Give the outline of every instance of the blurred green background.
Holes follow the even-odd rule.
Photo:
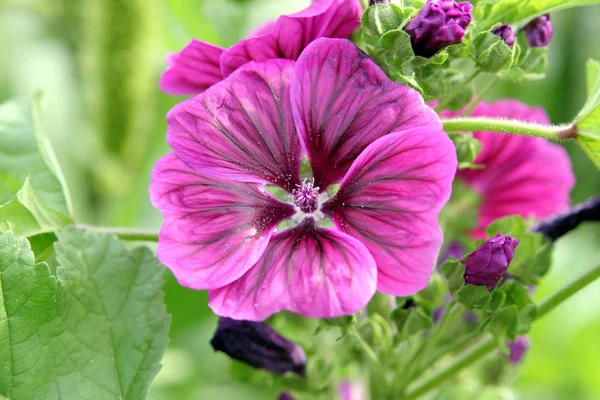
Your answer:
[[[78,221],[89,224],[159,228],[161,215],[150,206],[147,192],[150,172],[155,161],[169,150],[165,142],[165,113],[182,98],[167,97],[158,90],[158,78],[165,65],[165,53],[182,48],[193,37],[225,46],[231,45],[262,22],[304,7],[309,0],[206,1],[202,0],[2,0],[0,4],[0,99],[28,96],[40,88],[45,94],[45,122],[71,191]],[[600,285],[599,281],[537,323],[531,333],[533,344],[521,369],[514,393],[493,394],[494,398],[589,400],[600,399]],[[163,361],[164,367],[152,386],[150,399],[274,399],[277,389],[264,389],[264,382],[242,383],[231,378],[232,363],[223,355],[214,353],[208,343],[217,322],[206,305],[206,294],[181,288],[169,273],[167,277],[166,296],[168,311],[173,317],[170,345]],[[545,106],[554,123],[567,122],[575,116],[585,97],[584,64],[588,57],[599,59],[600,7],[567,10],[553,15],[555,35],[550,47],[550,66],[547,79],[536,83],[499,87],[491,97],[514,97],[533,105]],[[536,299],[542,298],[583,271],[600,263],[600,225],[582,226],[558,242],[552,271],[537,290]],[[576,146],[568,146],[578,180],[572,194],[573,202],[579,202],[600,192],[600,173]]]

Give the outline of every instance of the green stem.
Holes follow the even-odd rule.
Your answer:
[[[107,234],[114,234],[119,238],[123,240],[134,241],[139,241],[158,242],[158,232],[151,230],[138,229],[117,227],[100,227],[90,226],[78,224],[77,227],[85,231],[90,231],[98,233]]]
[[[539,303],[536,319],[540,318],[555,308],[570,297],[600,277],[600,265],[599,265],[585,273],[575,280],[557,292],[543,300],[543,301]]]
[[[380,365],[380,361],[374,350],[370,346],[359,333],[355,326],[351,327],[351,331],[357,342],[362,349],[371,361],[376,365]]]
[[[495,86],[498,81],[498,77],[497,76],[490,80],[490,81],[477,95],[476,99],[473,101],[471,103],[463,113],[461,117],[468,117],[472,113],[475,108],[491,90]]]
[[[447,95],[440,100],[438,105],[436,108],[437,111],[444,109],[451,100],[463,89],[474,81],[478,77],[482,70],[476,70],[463,82],[457,87],[455,88]]]
[[[453,363],[448,367],[441,371],[404,397],[403,400],[411,400],[416,399],[422,395],[437,387],[437,386],[463,369],[473,364],[496,348],[496,344],[493,338],[487,338],[466,355]]]
[[[404,400],[412,400],[434,389],[440,384],[460,371],[476,362],[497,348],[493,338],[489,337],[478,345],[469,353],[456,361],[429,379],[412,391],[408,393]],[[543,301],[539,303],[536,319],[539,319],[578,292],[593,282],[600,277],[600,264],[561,289]]]
[[[448,132],[461,131],[486,131],[499,132],[545,138],[551,140],[571,139],[575,137],[576,133],[574,129],[567,125],[557,126],[550,126],[531,123],[515,120],[479,117],[472,117],[468,118],[462,118],[442,119],[444,130]]]

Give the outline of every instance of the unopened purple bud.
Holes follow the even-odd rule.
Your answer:
[[[543,234],[553,241],[556,240],[577,227],[581,223],[587,221],[600,221],[600,196],[597,196],[572,208],[565,212],[551,217],[545,220],[537,226],[534,230]]]
[[[493,34],[500,37],[508,47],[513,48],[515,40],[515,37],[514,32],[512,28],[509,24],[503,24],[492,30]]]
[[[415,55],[430,58],[442,49],[450,45],[461,43],[467,27],[470,23],[472,19],[472,5],[468,2],[457,2],[449,0],[428,0],[428,2],[421,8],[417,14],[408,24],[404,30],[410,35],[413,48]]]
[[[279,394],[278,400],[295,400],[295,398],[288,392],[283,392]]]
[[[519,240],[498,233],[496,236],[486,241],[477,249],[468,255],[462,262],[466,266],[465,277],[465,283],[474,285],[485,286],[491,291],[505,273],[514,255],[514,251],[519,242]]]
[[[370,0],[369,5],[372,6],[375,4],[389,3],[391,1],[389,0]]]
[[[545,14],[533,20],[523,28],[526,38],[528,42],[531,47],[546,47],[549,43],[553,35],[553,27],[550,18],[549,14]]]
[[[507,344],[510,352],[508,357],[510,362],[513,364],[519,364],[522,360],[524,356],[530,345],[530,341],[528,337],[523,335],[524,336],[518,336],[515,341]]]
[[[293,372],[301,376],[305,376],[306,356],[302,348],[293,342],[283,337],[271,327],[263,322],[245,321],[239,321],[227,318],[220,318],[218,327],[211,341],[212,347],[217,351],[222,351],[232,358],[246,363],[254,367],[264,369],[276,373]]]

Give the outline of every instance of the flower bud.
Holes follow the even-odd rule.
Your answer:
[[[514,255],[514,251],[520,240],[500,234],[497,235],[483,243],[478,249],[466,256],[462,263],[466,266],[464,278],[467,284],[482,286],[486,286],[491,291],[505,273]]]
[[[519,364],[522,360],[524,356],[530,345],[530,339],[526,336],[522,335],[517,337],[515,341],[507,344],[510,351],[508,357],[510,363],[515,364]]]
[[[388,3],[391,1],[389,0],[370,0],[369,5],[372,6],[375,4],[382,3]]]
[[[508,47],[513,48],[515,40],[515,36],[512,27],[508,24],[503,24],[492,30],[493,34],[500,37]]]
[[[467,27],[472,19],[472,5],[468,2],[457,2],[449,0],[428,0],[428,2],[421,8],[417,14],[408,24],[404,29],[411,37],[414,52],[416,55],[428,58],[434,55],[442,49],[450,45],[461,43]]]
[[[295,400],[295,398],[288,392],[281,392],[278,398],[278,400]]]
[[[523,28],[526,38],[528,42],[531,47],[546,47],[549,43],[552,37],[553,33],[553,27],[550,18],[549,14],[545,14],[533,20],[527,25]]]
[[[561,237],[570,231],[574,229],[581,223],[587,221],[600,221],[600,195],[572,208],[565,212],[549,218],[540,223],[534,230],[543,234],[553,241]]]
[[[220,318],[218,327],[210,343],[215,351],[222,351],[232,358],[246,363],[254,367],[263,369],[280,374],[288,372],[293,372],[301,376],[305,376],[306,356],[302,348],[293,342],[288,340],[279,334],[271,327],[263,322],[245,321],[239,321],[227,318]]]

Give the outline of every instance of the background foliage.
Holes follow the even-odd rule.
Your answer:
[[[180,100],[160,93],[157,84],[166,52],[180,49],[193,37],[225,46],[232,44],[257,25],[282,13],[301,9],[309,1],[231,0],[215,2],[199,0],[105,0],[97,2],[74,0],[2,0],[0,5],[0,100],[30,96],[40,88],[45,93],[42,118],[71,192],[74,212],[80,222],[98,225],[113,225],[158,228],[161,216],[150,205],[147,192],[150,172],[155,161],[168,150],[165,140],[165,113]],[[533,345],[525,359],[516,387],[516,396],[525,399],[600,399],[599,363],[600,343],[597,338],[600,327],[600,283],[596,283],[535,325],[531,333]],[[208,343],[217,319],[206,306],[206,294],[181,288],[168,273],[166,288],[167,311],[172,315],[171,338],[160,372],[150,391],[150,399],[183,399],[218,398],[255,399],[275,398],[276,389],[264,391],[264,382],[244,382],[245,370],[211,349]],[[590,57],[600,59],[600,47],[594,39],[600,37],[600,7],[586,7],[553,13],[555,34],[550,46],[550,67],[547,79],[534,83],[500,86],[490,97],[515,97],[529,104],[545,106],[554,123],[571,121],[585,100],[585,60]],[[552,270],[539,287],[535,296],[539,299],[600,261],[600,226],[584,225],[558,242]],[[600,173],[575,145],[568,146],[578,179],[572,194],[573,202],[579,202],[600,192]],[[484,392],[478,398],[512,398],[512,393]]]

